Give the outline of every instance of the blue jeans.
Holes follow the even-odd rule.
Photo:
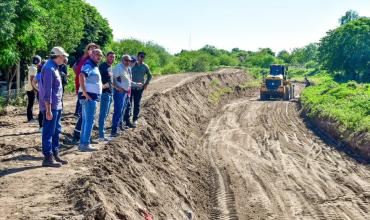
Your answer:
[[[133,106],[133,121],[135,121],[139,118],[141,103],[141,101],[144,89],[139,89],[141,90],[132,90],[131,97],[131,109]]]
[[[81,130],[80,145],[82,146],[86,146],[90,144],[90,140],[93,128],[97,104],[97,100],[86,100],[82,99],[80,100],[82,107],[82,123]]]
[[[47,157],[51,155],[52,154],[58,154],[59,150],[59,135],[61,132],[61,114],[62,110],[52,110],[53,117],[52,120],[47,120],[46,117],[46,111],[43,111],[42,116],[43,114],[43,122],[42,143],[42,151],[44,156]]]
[[[101,98],[100,106],[99,121],[99,138],[104,138],[105,128],[105,122],[110,110],[110,106],[112,101],[112,95],[109,93],[102,93]]]
[[[118,125],[119,125],[123,110],[126,102],[127,94],[126,92],[118,92],[118,91],[114,89],[113,94],[114,105],[114,109],[112,121],[112,129],[111,133],[114,134],[116,134]]]
[[[122,124],[126,124],[126,125],[128,124],[126,118],[127,118],[126,114],[127,116],[127,108],[131,107],[130,106],[130,97],[128,97],[128,94],[125,99],[124,106],[122,110],[122,114],[121,115],[119,124],[121,125]],[[129,123],[129,120],[128,121]]]

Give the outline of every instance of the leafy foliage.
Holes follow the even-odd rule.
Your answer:
[[[339,73],[343,78],[355,80],[359,80],[369,78],[370,72],[370,18],[359,18],[359,19],[351,21],[334,30],[329,31],[327,35],[320,40],[319,55],[319,59],[324,68],[333,73]]]
[[[350,129],[353,131],[363,131],[370,132],[370,84],[359,84],[353,81],[346,83],[338,83],[331,80],[327,80],[316,86],[306,88],[301,95],[301,100],[304,108],[309,108],[311,112],[310,116],[318,115],[324,117],[328,117],[335,120],[344,125],[346,129]]]

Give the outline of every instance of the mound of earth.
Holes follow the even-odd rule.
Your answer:
[[[209,161],[203,147],[203,134],[209,121],[215,113],[219,106],[210,100],[210,94],[224,87],[229,87],[236,91],[228,95],[229,98],[247,93],[236,87],[249,79],[248,75],[241,71],[229,71],[199,76],[190,81],[168,91],[154,94],[143,106],[141,124],[139,128],[124,134],[108,144],[88,161],[90,168],[86,173],[75,180],[69,187],[66,193],[79,211],[89,218],[124,219],[142,219],[142,210],[147,210],[158,219],[187,219],[191,216],[201,219],[209,219],[212,207],[210,200],[210,182],[212,178]],[[216,87],[214,82],[218,82]]]

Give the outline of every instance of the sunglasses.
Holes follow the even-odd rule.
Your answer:
[[[127,59],[123,59],[125,60],[124,61],[129,62],[131,61]]]

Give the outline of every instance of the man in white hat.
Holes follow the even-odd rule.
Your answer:
[[[63,94],[61,77],[58,68],[58,66],[62,64],[68,55],[62,47],[54,47],[51,51],[50,58],[43,67],[41,73],[41,79],[39,85],[39,107],[43,114],[42,150],[44,157],[42,164],[45,167],[59,167],[63,164],[67,164],[69,162],[59,157],[59,135],[61,132],[61,127],[62,97]]]

